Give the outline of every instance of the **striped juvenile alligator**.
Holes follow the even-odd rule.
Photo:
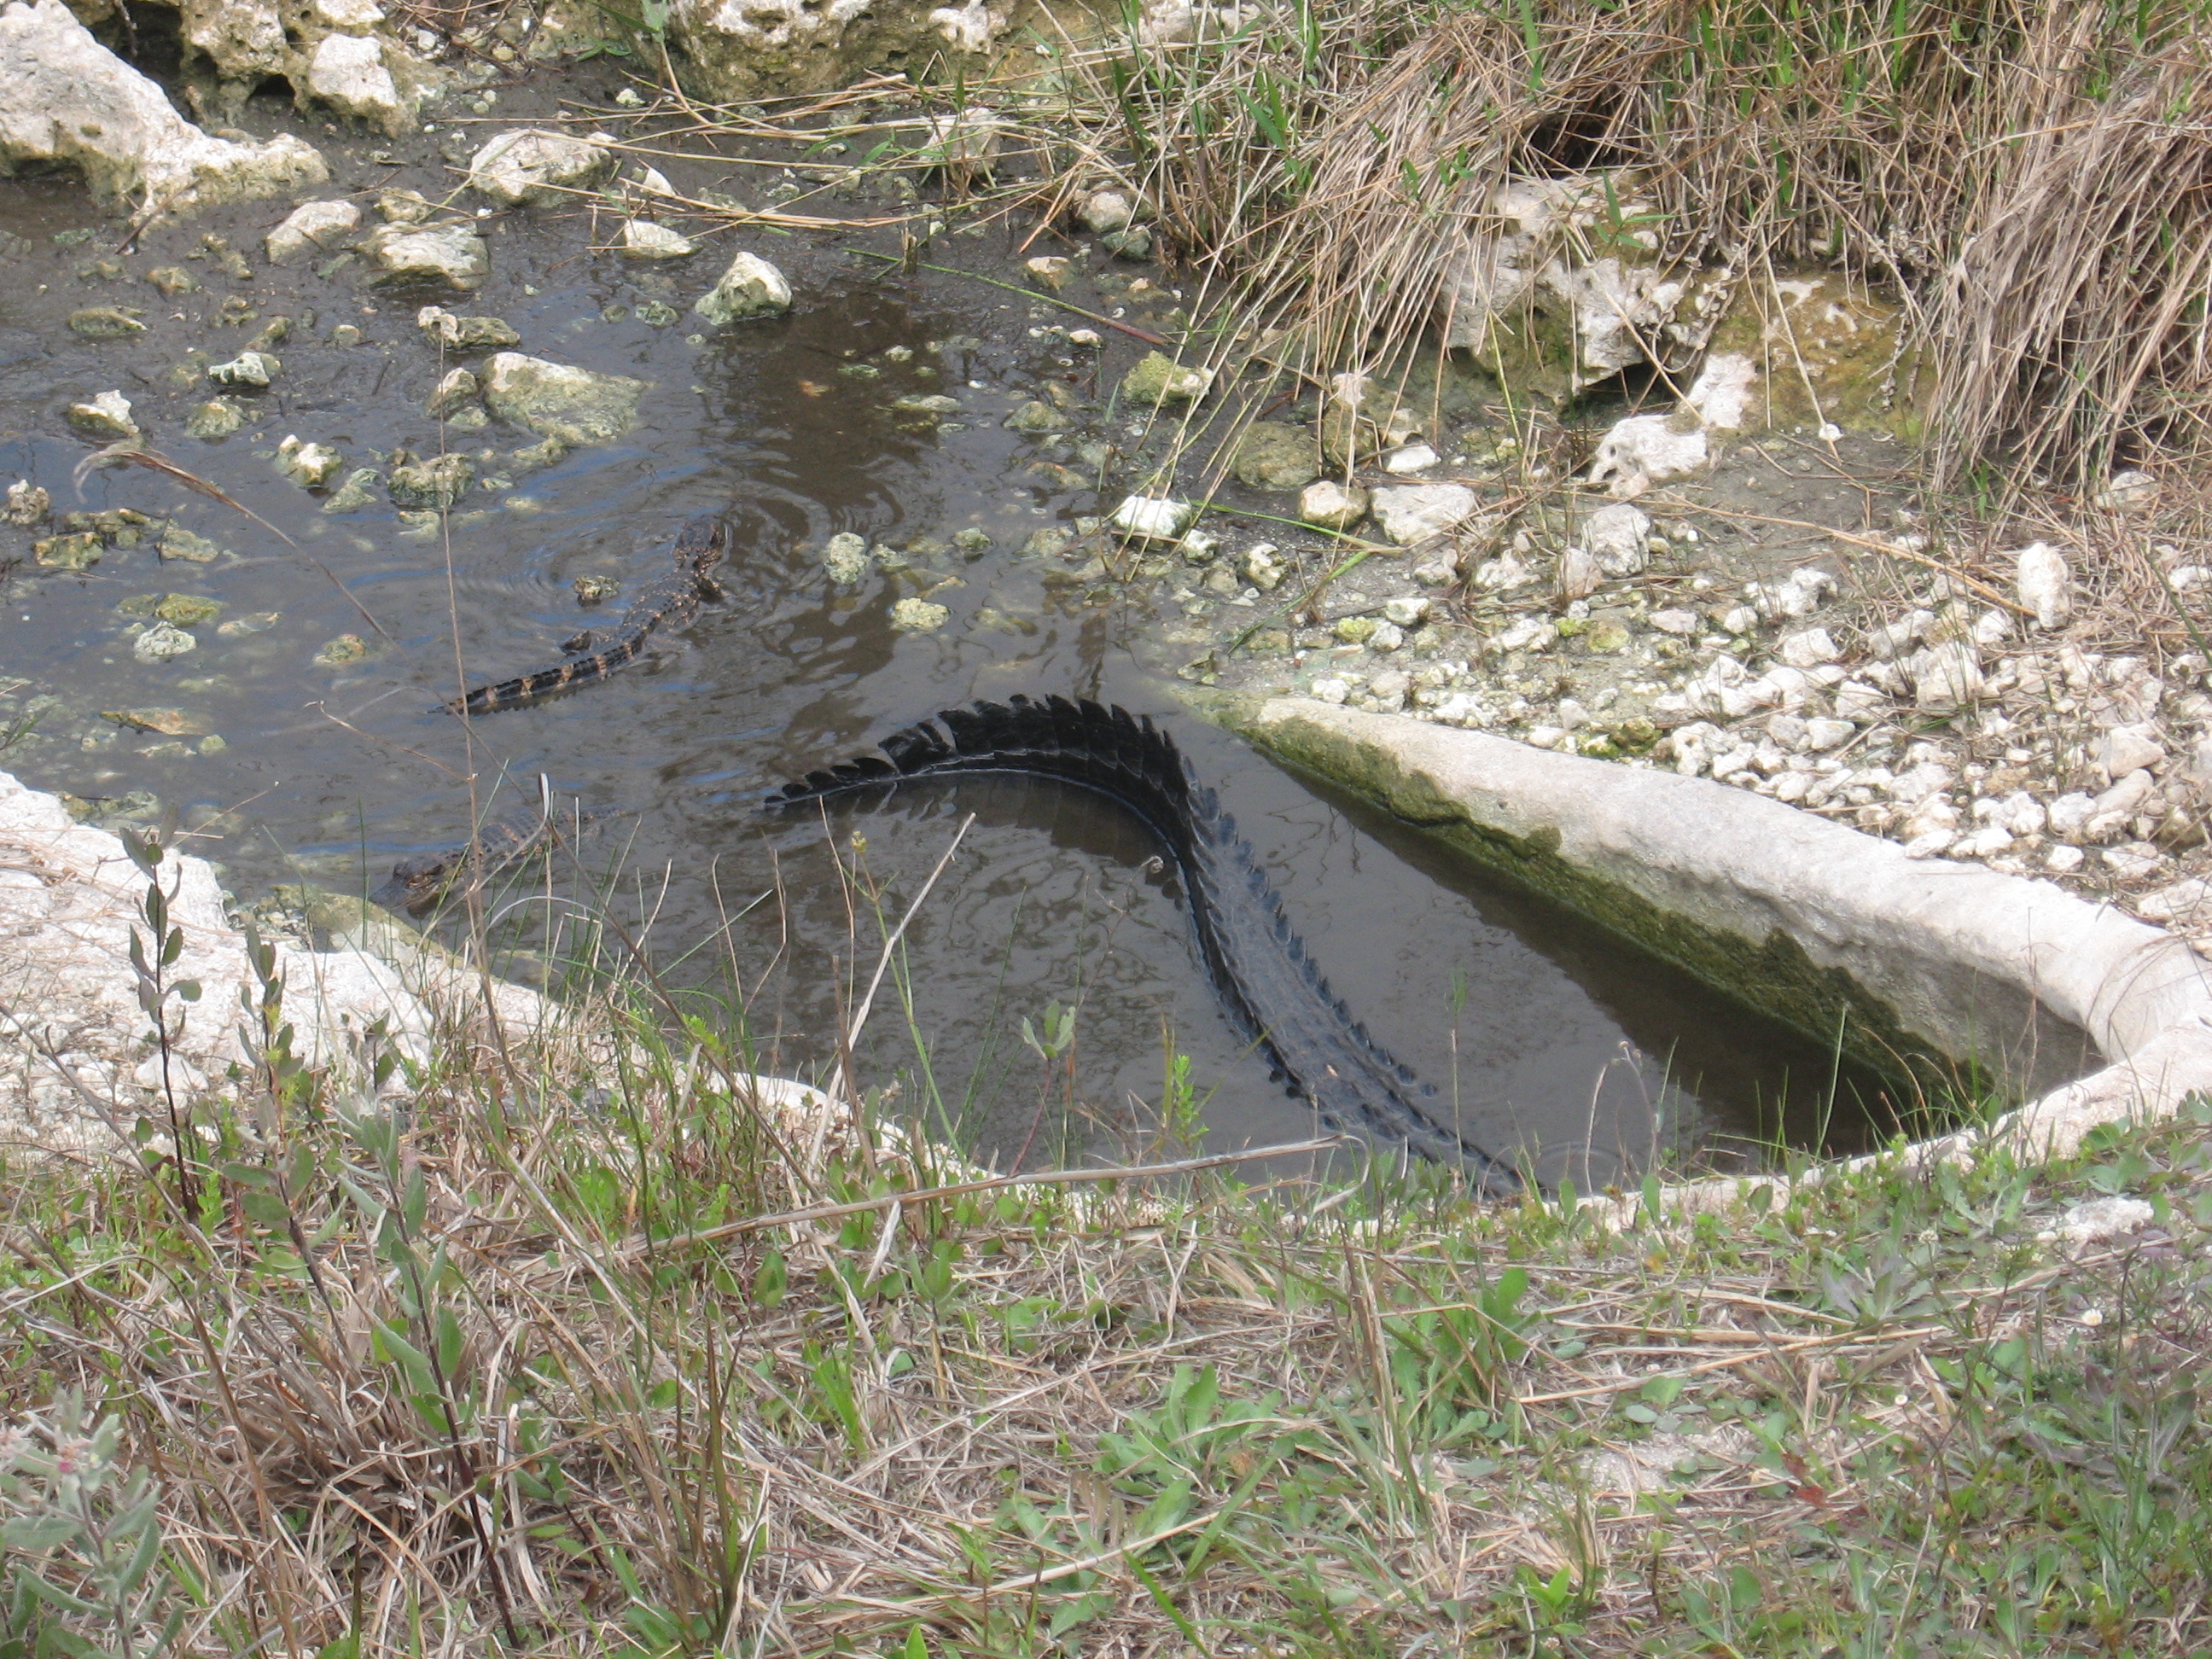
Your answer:
[[[1292,929],[1256,856],[1212,790],[1197,785],[1174,741],[1147,720],[1087,701],[1017,697],[945,712],[884,739],[880,752],[811,774],[768,798],[775,807],[970,772],[1046,775],[1107,795],[1135,814],[1171,855],[1179,873],[1198,951],[1231,1024],[1258,1046],[1291,1093],[1306,1099],[1331,1126],[1397,1141],[1421,1156],[1464,1165],[1479,1188],[1497,1194],[1520,1190],[1516,1173],[1440,1115],[1434,1091],[1378,1044],[1333,993]]]
[[[493,713],[522,707],[547,696],[607,678],[642,654],[649,635],[660,626],[680,626],[696,614],[702,597],[713,588],[708,573],[726,556],[728,534],[720,519],[704,515],[684,525],[673,546],[672,567],[645,586],[629,607],[620,623],[602,640],[587,630],[563,643],[567,659],[556,665],[470,691],[441,705],[448,713],[473,714]]]
[[[613,808],[586,809],[574,804],[565,811],[555,806],[541,777],[541,799],[536,805],[487,824],[466,843],[400,861],[394,866],[388,878],[369,895],[371,902],[392,910],[420,911],[431,907],[454,888],[480,876],[486,879],[550,849],[562,839],[573,841],[595,821],[609,816]]]

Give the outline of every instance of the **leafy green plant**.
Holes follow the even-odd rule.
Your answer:
[[[162,1565],[163,1540],[157,1511],[162,1494],[149,1473],[118,1462],[121,1419],[93,1413],[79,1393],[66,1390],[57,1399],[48,1421],[34,1419],[0,1431],[0,1547],[4,1547],[4,1607],[0,1607],[0,1659],[155,1659],[173,1643],[185,1613],[177,1585]]]

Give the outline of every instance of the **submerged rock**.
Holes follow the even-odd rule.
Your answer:
[[[213,137],[179,117],[159,87],[101,46],[61,0],[29,0],[0,7],[0,169],[27,163],[77,167],[94,194],[112,199],[142,196],[167,212],[183,213],[224,202],[265,198],[325,181],[328,171],[317,151],[288,135],[258,144]]]
[[[137,708],[100,711],[100,717],[128,729],[142,730],[173,737],[208,735],[213,728],[205,717],[173,708]]]
[[[830,538],[823,550],[823,563],[830,580],[840,585],[848,585],[863,580],[872,568],[873,560],[866,538],[851,532],[843,532]]]
[[[458,316],[441,307],[430,305],[417,311],[416,325],[433,339],[452,349],[464,351],[509,347],[520,344],[520,332],[502,319],[486,316]]]
[[[926,633],[937,631],[945,626],[950,617],[949,607],[919,598],[908,598],[897,601],[892,608],[890,621],[895,630],[902,632]]]
[[[246,424],[246,414],[234,401],[226,398],[218,398],[199,404],[186,418],[186,429],[190,435],[205,441],[216,441],[232,435]]]
[[[324,502],[320,510],[326,514],[340,514],[364,510],[377,504],[376,487],[380,481],[380,474],[373,466],[354,470]]]
[[[484,401],[495,416],[568,446],[603,442],[623,434],[635,421],[637,404],[648,382],[559,364],[513,352],[501,352],[487,362],[483,383]]]
[[[319,488],[325,484],[343,465],[341,453],[325,444],[301,440],[295,435],[288,434],[278,445],[276,461],[278,470],[305,488]]]
[[[1197,507],[1191,502],[1173,499],[1133,495],[1125,498],[1113,514],[1110,522],[1126,538],[1142,540],[1175,541],[1180,539],[1197,517]]]
[[[210,622],[219,617],[223,608],[222,602],[201,596],[173,593],[143,594],[127,599],[115,607],[118,614],[163,621],[187,627]]]
[[[40,566],[53,568],[82,570],[100,561],[106,549],[101,538],[94,532],[74,532],[36,541],[32,544],[33,560]]]
[[[359,226],[361,216],[358,207],[348,200],[312,202],[303,204],[265,235],[264,246],[270,264],[282,266],[299,262],[343,240]]]
[[[438,383],[426,405],[425,414],[433,419],[444,419],[457,410],[474,402],[479,393],[479,383],[476,376],[466,368],[458,368],[448,372]]]
[[[141,431],[133,416],[131,402],[112,389],[84,402],[70,404],[65,416],[71,427],[85,435],[112,441],[129,440],[141,436]]]
[[[1024,265],[1024,274],[1032,285],[1050,293],[1059,293],[1065,288],[1072,275],[1073,263],[1068,258],[1056,256],[1044,256],[1028,259]]]
[[[204,564],[228,556],[228,550],[173,522],[163,526],[157,546],[158,556],[166,562],[171,560]]]
[[[489,248],[482,237],[467,223],[435,226],[384,225],[371,232],[362,245],[362,252],[379,272],[376,281],[386,285],[440,283],[465,291],[481,287],[489,276]]]
[[[1302,489],[1319,477],[1320,468],[1314,435],[1304,428],[1278,422],[1258,422],[1248,428],[1237,443],[1231,468],[1239,482],[1253,488],[1287,490]]]
[[[170,623],[157,622],[137,635],[133,643],[133,655],[142,661],[150,663],[166,662],[196,649],[198,642],[194,635]]]
[[[364,660],[369,653],[366,641],[357,634],[343,633],[328,641],[315,653],[313,660],[318,665],[328,667],[342,666]]]
[[[144,333],[147,326],[141,319],[143,312],[136,307],[125,308],[109,306],[86,307],[72,312],[66,320],[69,330],[84,338],[100,340],[124,338]]]
[[[45,488],[33,484],[27,479],[20,479],[8,488],[3,506],[0,506],[0,520],[14,526],[28,529],[43,521],[51,511],[51,495]]]
[[[753,253],[742,252],[736,255],[716,285],[694,304],[695,312],[720,327],[739,321],[780,315],[790,309],[793,294],[787,280],[775,265]]]
[[[469,166],[468,182],[475,189],[507,206],[550,205],[594,185],[614,167],[615,154],[604,142],[536,129],[519,129],[497,135],[478,150]]]
[[[476,478],[475,465],[467,456],[450,453],[393,467],[390,478],[389,493],[395,505],[403,508],[450,508],[465,495]]]
[[[1130,401],[1151,406],[1193,402],[1203,398],[1212,385],[1212,370],[1201,366],[1189,367],[1179,364],[1157,350],[1140,359],[1124,376],[1121,387],[1123,397]]]
[[[282,368],[281,361],[273,356],[259,350],[246,350],[230,362],[210,366],[206,372],[207,379],[219,386],[267,387]]]

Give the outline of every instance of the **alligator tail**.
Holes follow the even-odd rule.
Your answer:
[[[1199,953],[1231,1023],[1267,1055],[1280,1080],[1334,1126],[1395,1140],[1424,1157],[1467,1166],[1484,1189],[1502,1194],[1520,1188],[1513,1170],[1446,1120],[1434,1091],[1376,1042],[1333,992],[1293,929],[1258,859],[1212,790],[1195,784],[1179,748],[1149,720],[1088,701],[1017,697],[951,710],[891,735],[874,754],[811,773],[768,797],[777,806],[969,772],[1048,775],[1109,796],[1141,819],[1176,862]]]
[[[611,644],[589,655],[573,658],[552,667],[487,686],[478,687],[440,706],[448,713],[475,714],[489,714],[523,707],[547,696],[604,679],[637,658],[644,649],[647,630],[639,629],[619,635]]]

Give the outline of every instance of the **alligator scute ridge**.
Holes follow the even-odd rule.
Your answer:
[[[599,650],[587,649],[593,640],[588,633],[572,643],[572,654],[559,665],[489,685],[477,687],[439,706],[447,713],[471,714],[488,714],[520,708],[555,694],[604,679],[642,655],[648,636],[660,626],[679,626],[696,614],[710,584],[707,573],[726,556],[729,533],[720,519],[709,515],[693,519],[682,528],[672,550],[672,566],[642,588]]]
[[[1477,1187],[1496,1194],[1518,1191],[1522,1183],[1510,1168],[1428,1108],[1436,1092],[1379,1044],[1333,991],[1292,925],[1272,883],[1213,791],[1194,781],[1179,747],[1148,718],[1083,699],[1016,697],[949,710],[892,734],[872,754],[811,772],[767,798],[775,808],[927,778],[1000,771],[1050,776],[1106,794],[1134,813],[1175,858],[1200,956],[1232,1024],[1264,1054],[1275,1076],[1333,1125],[1401,1143],[1422,1156],[1468,1168]]]

